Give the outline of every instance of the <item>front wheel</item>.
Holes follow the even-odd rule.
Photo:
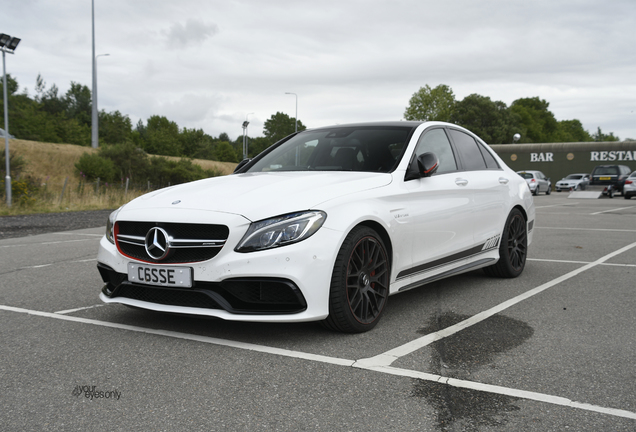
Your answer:
[[[524,270],[527,254],[527,225],[526,220],[520,210],[514,208],[508,216],[503,232],[499,249],[500,260],[494,265],[484,268],[484,271],[490,276],[505,278],[517,278]]]
[[[551,194],[551,190],[552,186],[550,183],[550,186],[549,184],[546,192],[546,195],[550,195]]]
[[[384,243],[378,234],[373,230],[367,227],[361,226],[353,229],[346,238],[337,256],[332,276],[329,301],[329,315],[323,323],[329,329],[351,333],[360,333],[372,329],[377,323],[386,305],[389,292],[390,264]]]

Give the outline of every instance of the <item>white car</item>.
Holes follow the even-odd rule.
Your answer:
[[[632,196],[636,196],[636,171],[635,171],[631,173],[631,174],[625,181],[622,192],[625,199],[631,199]]]
[[[363,332],[376,326],[390,296],[443,278],[481,268],[494,277],[517,277],[523,272],[536,214],[532,197],[524,180],[516,174],[480,139],[463,128],[441,122],[403,122],[342,125],[303,131],[279,141],[252,160],[241,162],[233,175],[211,178],[156,191],[135,199],[112,213],[98,251],[98,268],[105,283],[100,295],[101,300],[150,310],[217,317],[222,319],[258,322],[290,322],[321,321],[330,329],[347,332]]]
[[[575,174],[571,174],[560,180],[555,184],[555,189],[557,192],[573,190],[584,190],[589,184],[590,178],[590,174],[582,173]]]
[[[520,176],[525,179],[533,195],[538,195],[542,190],[547,194],[545,195],[550,195],[552,187],[550,179],[545,176],[541,171],[531,170],[525,171],[516,171]]]

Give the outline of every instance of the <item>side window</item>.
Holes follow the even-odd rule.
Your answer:
[[[439,160],[439,167],[436,174],[439,174],[457,171],[457,165],[450,142],[449,141],[444,130],[440,128],[427,131],[420,139],[415,150],[416,156],[419,156],[424,153],[431,152],[435,154]]]
[[[486,163],[486,167],[489,169],[498,169],[500,168],[497,162],[490,152],[482,145],[478,143],[478,146]]]
[[[456,146],[463,168],[470,171],[475,170],[484,170],[488,168],[476,141],[469,135],[458,130],[450,129],[451,136]]]

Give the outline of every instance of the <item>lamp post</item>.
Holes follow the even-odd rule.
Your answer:
[[[91,139],[91,144],[92,148],[98,148],[98,132],[99,128],[98,115],[98,103],[97,80],[97,58],[101,56],[107,56],[111,55],[107,53],[94,56],[93,67],[92,109],[92,116]]]
[[[251,113],[246,114],[246,119],[243,123],[242,125],[243,129],[243,159],[247,159],[248,155],[248,146],[247,129],[249,124],[248,120],[248,116],[251,114],[255,114],[253,112]]]
[[[296,93],[286,92],[285,93],[285,94],[294,95],[296,100],[296,105],[295,122],[295,132],[297,132],[297,117],[298,109],[297,111],[298,101],[298,97]]]
[[[12,202],[9,151],[9,137],[8,114],[8,104],[6,72],[6,62],[5,55],[6,53],[13,54],[21,39],[1,33],[0,36],[0,50],[2,51],[3,61],[3,89],[4,111],[4,124],[5,146],[5,160],[6,170],[5,183],[7,206],[11,208]]]

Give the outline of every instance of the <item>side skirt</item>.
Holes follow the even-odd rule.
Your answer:
[[[403,287],[398,290],[398,292],[402,292],[408,290],[452,276],[494,264],[498,260],[494,258],[489,258],[487,259],[483,259],[470,263],[464,265],[447,271],[439,274],[410,284]]]

